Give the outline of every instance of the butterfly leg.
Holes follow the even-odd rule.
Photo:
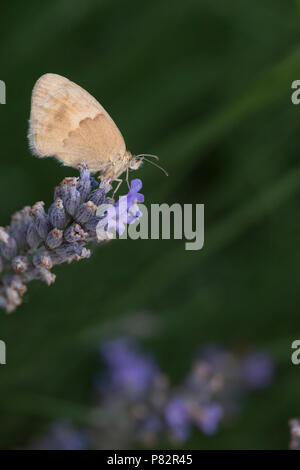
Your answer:
[[[130,190],[129,177],[129,167],[127,167],[126,172],[126,180],[128,187],[129,191]]]
[[[115,194],[118,190],[123,181],[123,180],[118,178],[118,179],[113,180],[116,181],[118,183],[116,187],[113,192],[112,196],[114,199]]]

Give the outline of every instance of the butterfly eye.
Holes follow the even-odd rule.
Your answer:
[[[137,161],[134,157],[130,162],[130,167],[131,169],[135,169],[137,164]]]

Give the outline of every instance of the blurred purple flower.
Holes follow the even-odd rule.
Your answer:
[[[206,406],[205,406],[201,413],[201,416],[198,425],[199,429],[205,434],[210,435],[214,434],[217,430],[219,425],[219,421],[223,418],[224,414],[223,408],[220,404],[216,403],[212,403]]]
[[[154,415],[147,416],[139,425],[139,433],[143,436],[155,436],[160,432],[161,432],[163,428],[163,424],[159,417],[153,414]]]
[[[262,351],[256,351],[248,354],[244,359],[241,364],[242,370],[242,375],[245,385],[250,388],[263,388],[269,385],[273,379],[274,373],[274,364],[272,360],[268,354]]]
[[[290,435],[290,441],[289,448],[292,450],[300,450],[300,423],[299,419],[294,418],[290,420],[289,419]]]
[[[223,363],[222,362],[224,354],[225,353],[226,353],[225,349],[221,346],[216,344],[207,344],[207,345],[200,349],[200,358],[204,360],[208,363],[213,366],[218,366]]]
[[[84,432],[75,430],[70,424],[63,422],[58,422],[53,424],[52,424],[48,430],[47,434],[36,440],[31,448],[38,450],[83,450],[87,449],[88,443],[87,437]]]
[[[150,387],[154,380],[158,371],[157,367],[152,359],[145,355],[139,353],[133,343],[125,339],[120,338],[106,343],[101,347],[101,354],[108,368],[106,386],[109,385],[115,390],[119,392],[123,391],[126,395],[134,397],[139,395]]]
[[[247,386],[252,388],[266,386],[273,377],[274,367],[270,358],[265,352],[253,352],[241,358],[224,349],[213,347],[206,348],[199,359],[198,356],[185,380],[177,387],[171,387],[168,379],[159,369],[151,357],[140,352],[135,343],[129,338],[117,338],[106,342],[101,346],[100,353],[106,367],[106,373],[101,375],[97,383],[96,404],[89,428],[88,441],[84,434],[76,431],[69,425],[59,423],[51,427],[46,436],[34,444],[34,448],[53,449],[81,449],[86,447],[107,449],[126,448],[136,442],[149,444],[162,435],[167,436],[171,441],[184,442],[189,438],[192,427],[196,427],[209,437],[217,432],[221,419],[232,416],[238,408],[239,399],[244,393]],[[298,438],[299,423],[292,428],[294,439]]]
[[[165,419],[171,433],[175,438],[181,440],[185,440],[189,438],[190,432],[190,421],[188,412],[186,404],[182,398],[178,397],[173,397],[168,403],[165,408]]]

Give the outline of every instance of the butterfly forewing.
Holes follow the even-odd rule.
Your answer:
[[[34,153],[40,157],[55,156],[65,164],[74,167],[81,162],[87,162],[92,171],[102,170],[108,163],[112,162],[125,154],[126,148],[124,140],[119,130],[109,115],[100,104],[87,91],[65,78],[54,74],[46,74],[37,81],[33,91],[29,133],[30,145]]]

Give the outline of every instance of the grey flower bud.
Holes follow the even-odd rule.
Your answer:
[[[45,213],[44,208],[44,202],[40,201],[35,204],[32,208],[32,214],[34,218],[34,224],[38,234],[43,240],[46,238],[51,227],[50,228],[49,218],[47,214]]]
[[[56,228],[53,228],[49,233],[46,239],[46,244],[50,249],[54,249],[61,245],[63,238],[63,231]]]
[[[34,266],[39,267],[43,267],[49,270],[52,268],[53,264],[51,258],[51,257],[48,252],[44,251],[45,252],[38,253],[34,255],[32,261]]]
[[[0,241],[4,243],[7,243],[9,238],[9,234],[7,232],[4,227],[0,227]]]
[[[76,221],[83,224],[87,222],[95,215],[97,208],[97,206],[92,202],[90,200],[79,207],[75,217]]]
[[[42,280],[49,286],[55,282],[55,280],[56,276],[47,269],[43,267],[40,267],[38,272],[39,274],[39,278]]]
[[[27,242],[31,249],[32,248],[36,248],[40,245],[41,241],[41,239],[39,236],[35,227],[35,223],[31,222],[28,228],[26,238]]]
[[[55,202],[51,205],[48,212],[50,221],[53,226],[54,227],[59,228],[63,228],[67,220],[65,210],[64,208],[62,199],[58,198],[57,198]]]
[[[0,244],[0,250],[1,254],[4,258],[8,260],[14,257],[17,253],[17,246],[16,242],[14,238],[10,236],[7,237],[9,238],[4,237],[7,241],[5,242],[1,241]]]
[[[13,268],[16,273],[20,273],[25,272],[28,268],[28,261],[26,257],[20,256],[16,256],[12,261],[12,266]]]
[[[96,232],[96,228],[98,224],[102,217],[94,216],[85,224],[85,229],[91,232]]]
[[[80,178],[77,185],[77,189],[79,192],[81,196],[81,202],[82,202],[86,201],[87,197],[90,192],[91,188],[90,175],[90,173],[86,164],[79,164],[78,167],[80,171]]]
[[[88,235],[82,228],[79,224],[73,224],[65,230],[64,237],[67,242],[72,243],[85,240],[86,239]]]
[[[91,201],[97,206],[98,206],[104,202],[105,198],[105,189],[100,187],[90,193],[89,197],[89,201]]]
[[[67,212],[72,216],[74,216],[80,204],[81,200],[81,196],[79,192],[76,188],[75,186],[71,186],[67,192],[64,198],[64,205]]]
[[[17,245],[19,249],[24,249],[27,243],[26,238],[27,232],[29,225],[33,220],[31,213],[31,206],[25,206],[22,210],[17,212],[13,214],[9,230],[9,234],[16,240]]]
[[[60,198],[63,199],[67,193],[70,186],[76,186],[78,179],[79,178],[71,177],[67,177],[55,188],[54,193],[54,199]]]

